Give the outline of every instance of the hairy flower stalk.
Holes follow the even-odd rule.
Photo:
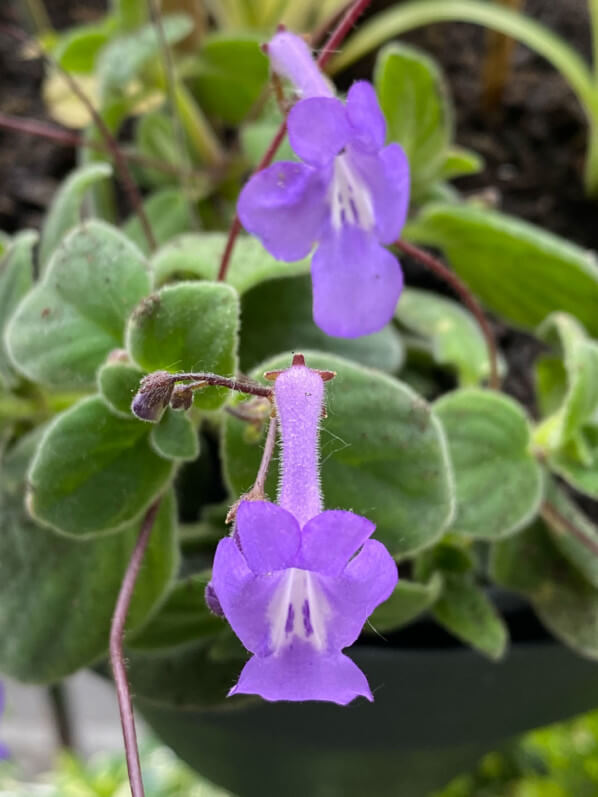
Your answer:
[[[376,606],[388,598],[398,579],[396,565],[383,544],[370,539],[375,527],[368,519],[344,510],[323,510],[319,479],[318,430],[324,395],[323,375],[306,367],[301,356],[294,358],[293,365],[275,378],[275,401],[280,420],[282,443],[282,470],[278,505],[267,501],[242,501],[237,511],[235,535],[221,540],[216,552],[209,594],[211,604],[215,601],[246,648],[253,653],[229,694],[257,694],[268,700],[323,700],[345,705],[359,695],[374,700],[366,679],[360,669],[341,650],[356,641],[365,621]]]
[[[365,81],[356,82],[348,92],[346,104],[336,98],[324,76],[320,73],[304,41],[290,32],[280,32],[273,37],[267,49],[274,71],[294,83],[300,98],[288,115],[289,142],[302,162],[278,162],[254,175],[241,192],[238,207],[239,218],[247,230],[258,237],[269,252],[280,260],[291,261],[306,257],[317,243],[312,260],[313,304],[314,321],[328,334],[343,337],[355,337],[379,331],[392,317],[403,283],[402,272],[396,258],[384,247],[396,241],[405,222],[409,200],[409,169],[405,153],[397,142],[385,146],[386,124],[372,85]]]

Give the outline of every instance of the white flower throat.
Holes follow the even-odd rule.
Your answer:
[[[345,152],[335,157],[333,164],[333,175],[329,191],[329,200],[331,209],[332,225],[335,230],[339,230],[342,226],[347,224],[357,226],[366,230],[371,230],[374,226],[375,221],[373,204],[370,192],[364,181],[351,166]]]
[[[270,639],[274,654],[278,653],[292,642],[294,638],[298,638],[314,646],[316,650],[323,651],[326,646],[326,621],[331,612],[327,601],[313,573],[297,568],[290,568],[283,577],[270,603],[268,614],[271,630]]]

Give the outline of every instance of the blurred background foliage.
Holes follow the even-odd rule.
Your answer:
[[[565,722],[532,731],[500,752],[492,752],[483,757],[475,770],[456,778],[442,790],[429,797],[595,797],[598,793],[598,710]],[[41,777],[34,783],[24,783],[19,778],[15,763],[0,763],[0,797],[128,797],[129,791],[124,757],[117,755],[96,755],[86,764],[73,755],[62,753],[57,761],[55,771]],[[199,778],[168,749],[149,740],[142,748],[142,761],[147,797],[232,797],[229,793]],[[396,797],[408,797],[402,794],[399,778]]]

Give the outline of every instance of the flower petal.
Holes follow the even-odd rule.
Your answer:
[[[378,239],[382,244],[390,244],[396,241],[406,220],[409,203],[410,185],[408,161],[404,151],[398,143],[392,143],[376,154],[370,154],[350,146],[347,150],[347,156],[352,169],[356,170],[369,190],[374,209],[375,227]]]
[[[384,146],[386,134],[386,121],[377,99],[376,93],[371,83],[364,81],[358,81],[352,85],[348,93],[346,106],[347,116],[352,128],[353,134],[351,143],[368,152],[376,152]]]
[[[8,747],[1,742],[0,743],[0,761],[5,760],[9,760],[11,756]]]
[[[274,35],[268,44],[267,52],[273,69],[276,73],[290,80],[302,97],[321,96],[332,96],[332,91],[326,79],[315,62],[311,51],[304,39],[297,35],[286,31],[280,31]]]
[[[360,228],[352,226],[344,226],[337,232],[331,230],[322,240],[312,259],[313,313],[316,324],[329,335],[350,338],[377,332],[392,318],[403,283],[402,273],[398,262],[392,254],[379,245],[373,236]]]
[[[256,574],[264,574],[294,566],[300,546],[301,538],[299,525],[294,515],[277,505],[266,501],[243,501],[238,508],[236,518],[236,531],[239,536],[242,551],[248,566]]]
[[[278,162],[252,176],[241,192],[237,208],[240,220],[247,231],[259,238],[264,246],[274,257],[290,262],[306,256],[319,236],[327,211],[325,200],[328,180],[326,175],[304,164],[289,162]]]
[[[322,166],[330,162],[347,144],[351,135],[351,131],[345,107],[338,99],[327,97],[314,97],[298,102],[291,110],[288,117],[288,129],[289,141],[294,152],[303,160],[313,166]]]
[[[319,583],[334,614],[327,621],[328,642],[332,650],[339,650],[352,644],[357,639],[366,620],[376,607],[390,596],[398,580],[398,574],[396,564],[383,544],[375,540],[367,540],[358,555],[351,560],[340,577],[336,578],[320,577]]]
[[[241,673],[238,682],[228,694],[256,694],[269,701],[285,700],[290,701],[329,701],[342,705],[346,705],[358,696],[363,696],[371,702],[373,698],[364,674],[351,659],[340,653],[325,655],[317,652],[308,644],[296,640],[279,655],[264,657],[254,656],[247,663]]]
[[[216,551],[212,574],[212,584],[225,616],[236,634],[247,649],[255,653],[266,654],[270,652],[270,624],[268,613],[273,596],[282,576],[282,572],[257,577],[249,568],[236,542],[230,536],[219,541]]]
[[[375,530],[375,525],[366,518],[345,510],[327,510],[312,518],[302,530],[301,553],[301,567],[331,576],[340,575],[350,558]]]

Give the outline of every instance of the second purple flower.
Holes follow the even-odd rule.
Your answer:
[[[399,262],[385,247],[397,239],[405,222],[409,203],[409,167],[404,151],[396,142],[385,146],[386,125],[373,88],[369,82],[359,81],[351,87],[345,104],[330,94],[303,98],[291,110],[287,119],[290,145],[303,162],[278,162],[253,176],[241,192],[238,207],[239,217],[247,230],[258,237],[269,252],[280,260],[293,261],[305,257],[318,244],[312,260],[313,304],[314,320],[326,334],[342,337],[356,337],[378,331],[391,320],[403,283]],[[303,60],[286,71],[296,74],[302,66],[307,72],[316,66],[305,64]],[[288,59],[297,59],[295,52],[288,47]],[[284,32],[277,37],[296,38]]]

